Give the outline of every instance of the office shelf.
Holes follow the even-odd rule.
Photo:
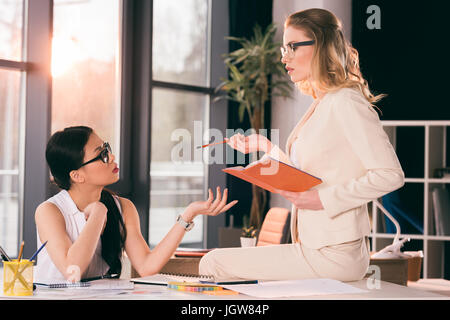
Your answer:
[[[398,192],[409,189],[409,194],[414,195],[402,200],[402,205],[409,206],[406,210],[413,215],[417,214],[416,219],[423,228],[423,232],[411,233],[412,232],[401,233],[400,238],[409,237],[412,243],[406,243],[403,251],[423,250],[424,255],[422,273],[422,278],[443,278],[445,271],[445,255],[450,243],[450,235],[436,235],[435,228],[435,220],[432,199],[432,188],[450,188],[450,178],[437,178],[434,173],[435,169],[449,166],[446,158],[449,143],[448,138],[450,121],[381,121],[384,129],[396,151],[405,174],[405,184]],[[392,243],[396,233],[386,233],[385,216],[374,202],[371,207],[372,232],[370,236],[372,241],[372,251],[377,251]],[[399,151],[407,156],[399,156]],[[382,204],[382,198],[377,200]],[[401,231],[403,225],[400,223]]]

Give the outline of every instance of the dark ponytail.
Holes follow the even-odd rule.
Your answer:
[[[83,126],[65,128],[65,130],[54,133],[47,143],[46,154],[46,160],[53,178],[54,183],[60,188],[65,190],[69,190],[72,184],[70,176],[70,172],[77,169],[82,165],[85,153],[84,149],[93,131],[91,128]],[[126,237],[126,231],[121,214],[111,192],[103,188],[100,201],[105,205],[108,211],[106,226],[101,236],[102,250],[102,257],[109,266],[108,274],[120,274],[122,268],[121,259]]]
[[[125,245],[126,235],[126,231],[123,219],[118,207],[113,197],[113,194],[108,190],[103,189],[100,201],[104,204],[108,210],[106,226],[101,236],[102,250],[102,258],[106,261],[110,268],[108,272],[110,274],[120,274],[122,269],[121,261],[123,249]]]

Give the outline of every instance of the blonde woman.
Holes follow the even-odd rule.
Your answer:
[[[359,69],[358,53],[344,37],[341,23],[331,12],[321,9],[309,9],[292,14],[285,21],[282,52],[282,60],[291,79],[303,93],[313,97],[314,101],[288,137],[285,152],[264,137],[256,134],[246,137],[238,134],[231,137],[227,142],[233,148],[244,153],[263,151],[271,156],[321,178],[324,182],[306,192],[291,192],[279,190],[280,194],[292,203],[291,216],[291,233],[293,244],[248,248],[233,248],[213,250],[201,259],[199,270],[203,274],[211,274],[219,278],[254,278],[262,280],[302,279],[313,278],[330,278],[343,281],[354,281],[362,279],[366,273],[370,260],[368,238],[370,231],[367,203],[399,188],[404,185],[404,174],[394,150],[383,129],[373,104],[383,97],[371,93]]]

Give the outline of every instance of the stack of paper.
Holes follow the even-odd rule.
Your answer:
[[[251,284],[223,286],[225,288],[229,289],[251,296],[261,298],[276,298],[291,297],[312,296],[321,295],[344,294],[355,294],[367,292],[366,290],[363,290],[344,283],[340,281],[329,279],[308,279],[306,280],[298,280],[276,281],[261,282],[257,284]]]

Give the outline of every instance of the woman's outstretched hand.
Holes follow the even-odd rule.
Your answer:
[[[245,154],[260,151],[266,152],[267,153],[271,151],[272,145],[271,141],[264,136],[259,134],[254,134],[247,136],[247,137],[239,133],[238,133],[229,138],[224,138],[229,146]]]
[[[217,187],[217,192],[215,200],[212,192],[210,188],[208,191],[208,200],[204,201],[197,201],[193,202],[187,207],[185,211],[182,215],[185,221],[191,221],[198,215],[202,215],[215,216],[230,209],[232,207],[239,201],[235,200],[227,204],[228,188],[225,189],[222,198],[220,187]]]
[[[281,190],[278,190],[279,194],[289,201],[294,204],[295,207],[299,209],[318,210],[323,210],[324,208],[322,203],[320,199],[318,191],[315,189],[311,189],[313,190],[309,190],[302,192],[293,192]]]

